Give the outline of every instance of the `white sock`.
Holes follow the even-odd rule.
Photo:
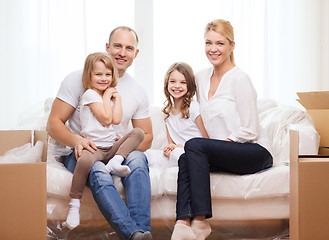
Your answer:
[[[66,222],[66,226],[71,230],[77,227],[80,223],[80,216],[79,212],[80,208],[80,199],[74,199],[72,198],[70,203],[69,204],[70,207]]]
[[[122,165],[121,165],[124,160],[124,158],[123,157],[119,155],[115,155],[112,159],[110,159],[108,163],[106,165],[106,169],[111,173],[118,176],[123,177],[128,176],[131,172],[130,168],[128,166]]]

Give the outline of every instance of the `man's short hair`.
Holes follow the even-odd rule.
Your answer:
[[[125,26],[120,26],[112,30],[112,32],[110,34],[109,39],[109,43],[110,43],[114,33],[115,33],[115,31],[119,29],[126,30],[131,32],[135,35],[136,41],[136,45],[138,45],[139,39],[137,33],[132,28]]]

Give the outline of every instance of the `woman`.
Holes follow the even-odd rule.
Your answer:
[[[210,185],[210,171],[217,172],[229,172],[239,174],[252,174],[272,166],[272,157],[269,142],[261,132],[257,109],[257,95],[249,77],[235,65],[233,51],[235,46],[233,28],[229,22],[219,19],[208,23],[205,30],[205,53],[212,67],[196,73],[197,95],[200,106],[201,116],[210,139],[202,138],[194,138],[185,143],[185,154],[181,155],[179,162],[176,214],[177,214],[175,226],[171,240],[180,240],[205,239],[211,234],[211,229],[206,219],[212,217]]]

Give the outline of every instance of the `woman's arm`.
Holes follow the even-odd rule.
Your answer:
[[[201,133],[204,138],[209,138],[209,136],[207,132],[203,123],[202,117],[199,115],[200,116],[196,117],[195,122]]]
[[[234,141],[241,142],[251,142],[256,139],[259,133],[258,130],[259,122],[258,118],[257,99],[257,94],[254,88],[250,79],[246,74],[238,79],[235,83],[234,88],[234,92],[236,103],[236,108],[238,112],[240,120],[240,125],[237,132],[231,134],[228,138]]]

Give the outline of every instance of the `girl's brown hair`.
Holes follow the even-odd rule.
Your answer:
[[[85,61],[84,69],[82,79],[82,83],[85,90],[89,89],[91,85],[91,76],[94,66],[94,65],[97,61],[101,61],[106,67],[108,69],[112,71],[112,81],[110,85],[110,87],[115,87],[117,84],[117,71],[111,58],[108,54],[108,53],[101,52],[97,52],[88,55]]]
[[[187,64],[182,62],[179,62],[172,64],[167,71],[167,72],[164,79],[164,93],[166,97],[166,101],[164,102],[165,106],[162,110],[162,112],[166,114],[165,120],[168,118],[173,108],[173,100],[168,90],[168,86],[170,75],[170,74],[176,70],[182,74],[183,74],[186,80],[187,86],[187,93],[182,97],[184,97],[182,105],[180,111],[182,114],[182,118],[189,118],[189,110],[190,104],[196,92],[196,86],[194,74],[193,69]]]
[[[233,28],[229,21],[228,21],[221,19],[216,19],[207,24],[206,28],[205,29],[205,34],[210,31],[213,31],[218,33],[227,38],[230,44],[232,44],[234,41],[234,33]],[[233,51],[232,50],[230,57],[230,59],[231,63],[235,64],[234,59]]]

